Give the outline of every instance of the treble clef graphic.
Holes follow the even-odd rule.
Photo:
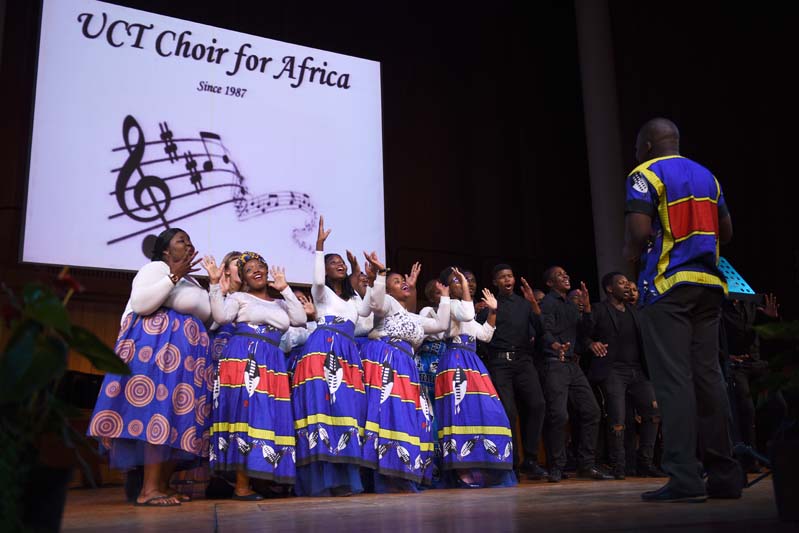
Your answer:
[[[117,201],[124,214],[136,221],[147,222],[160,219],[165,227],[170,227],[164,213],[169,209],[172,198],[169,187],[161,178],[151,175],[145,175],[141,167],[146,143],[142,129],[134,117],[127,115],[123,122],[123,140],[129,156],[120,169],[117,178],[115,192]],[[126,193],[129,189],[129,183],[134,172],[138,172],[140,178],[132,187],[136,208],[128,207]],[[137,135],[136,141],[133,145],[130,140],[130,130],[135,130]],[[149,204],[143,197],[146,193],[149,199]]]

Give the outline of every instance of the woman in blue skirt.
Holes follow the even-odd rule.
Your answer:
[[[219,379],[219,362],[226,346],[235,329],[235,325],[231,323],[222,325],[213,322],[210,333],[211,341],[211,358],[214,368],[212,385],[213,389],[212,396],[213,408],[217,407],[220,390]],[[224,256],[221,266],[222,274],[219,282],[221,294],[225,296],[238,291],[242,288],[242,283],[238,273],[238,263],[242,252],[236,251],[231,251]]]
[[[416,353],[415,359],[419,373],[422,398],[429,406],[429,410],[434,414],[435,382],[440,358],[446,350],[447,346],[446,337],[449,331],[445,331],[426,335],[422,344]],[[441,294],[438,288],[439,280],[434,279],[427,283],[424,290],[427,301],[432,305],[422,308],[419,312],[420,316],[428,318],[436,318]],[[441,452],[440,445],[437,435],[437,423],[433,415],[431,426],[431,433],[433,437],[434,450],[432,470],[433,486],[437,487],[440,480],[440,466]]]
[[[324,243],[332,230],[324,230],[324,219],[320,217],[311,293],[317,313],[317,327],[308,338],[294,369],[291,394],[297,440],[297,479],[294,492],[300,496],[349,495],[363,491],[359,470],[363,462],[361,448],[366,409],[361,360],[353,335],[359,311],[353,298],[354,292],[343,258],[336,254],[324,255]],[[363,314],[368,314],[368,308],[362,308]]]
[[[440,276],[441,281],[448,284],[452,298],[448,348],[439,361],[436,388],[435,410],[442,453],[442,471],[448,485],[468,488],[507,486],[516,485],[513,469],[513,446],[509,421],[486,368],[475,351],[475,340],[489,342],[495,330],[497,301],[487,289],[483,291],[483,300],[490,310],[486,324],[479,324],[474,319],[475,314],[465,276],[455,268],[447,268]]]
[[[115,351],[129,366],[132,373],[127,376],[106,374],[90,423],[88,435],[96,437],[110,454],[111,468],[127,470],[143,465],[143,485],[135,501],[137,505],[162,507],[178,505],[187,498],[169,492],[168,483],[177,462],[208,456],[208,427],[210,420],[210,394],[208,378],[213,369],[209,359],[209,339],[205,324],[210,318],[209,294],[188,274],[195,271],[197,254],[188,235],[177,227],[161,232],[156,240],[150,263],[141,268],[133,280],[130,299],[125,310]]]
[[[220,359],[219,368],[220,393],[213,414],[210,457],[211,468],[216,472],[235,472],[236,478],[233,499],[251,501],[264,498],[250,488],[251,476],[281,484],[293,485],[295,478],[295,440],[285,355],[278,347],[281,335],[291,326],[305,324],[305,310],[286,282],[284,271],[278,267],[269,268],[265,260],[256,252],[243,252],[238,261],[239,275],[247,290],[223,296],[219,283],[222,273],[210,255],[202,261],[209,275],[211,311],[215,322],[221,324],[236,323],[235,329]],[[275,300],[268,295],[268,286],[281,293],[283,300]],[[268,271],[274,280],[268,282]]]
[[[449,290],[439,283],[440,294],[439,313],[435,318],[427,318],[405,310],[411,290],[404,276],[393,272],[389,274],[374,252],[367,258],[378,273],[371,296],[370,304],[375,316],[375,328],[370,335],[371,341],[362,348],[367,404],[366,437],[363,451],[365,460],[374,471],[374,492],[416,492],[421,485],[431,485],[433,452],[432,413],[420,388],[418,371],[414,357],[414,350],[420,346],[425,335],[447,331],[449,324]]]

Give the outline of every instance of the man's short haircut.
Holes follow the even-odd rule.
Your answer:
[[[494,266],[492,270],[492,279],[496,279],[498,273],[503,270],[509,270],[513,271],[512,267],[508,264],[504,263],[499,263]]]
[[[607,291],[607,287],[613,285],[616,276],[624,276],[624,274],[618,271],[613,271],[608,273],[603,276],[601,281],[602,285],[602,290],[605,294]]]
[[[555,265],[548,267],[544,272],[542,278],[545,285],[549,282],[552,277],[555,270],[555,269],[560,268],[559,265]]]

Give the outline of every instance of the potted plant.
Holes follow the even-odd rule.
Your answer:
[[[70,418],[78,412],[58,396],[59,380],[66,374],[68,352],[73,350],[92,363],[98,370],[121,374],[129,374],[128,366],[95,335],[85,328],[72,324],[66,306],[72,295],[82,289],[64,268],[54,284],[29,283],[18,294],[4,285],[0,300],[2,312],[0,319],[0,488],[0,515],[9,531],[26,528],[59,530],[67,486],[73,468],[54,468],[47,460],[59,448],[69,448],[75,451],[76,462],[82,462],[75,447],[85,438],[71,427]]]
[[[784,348],[768,358],[768,371],[761,381],[758,389],[782,394],[787,408],[779,429],[770,444],[769,451],[776,503],[780,519],[784,521],[799,521],[799,321],[776,322],[754,327],[763,340],[774,341]]]

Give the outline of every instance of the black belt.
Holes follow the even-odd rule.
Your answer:
[[[263,341],[271,344],[279,348],[280,344],[279,342],[267,337],[261,335],[242,332],[237,332],[232,335],[237,336],[248,337]]]
[[[409,356],[409,357],[414,358],[414,353],[407,350],[401,345],[397,343],[390,341],[386,342],[393,347]]]
[[[518,351],[489,351],[489,356],[494,359],[500,359],[504,360],[511,361],[517,360],[525,356],[530,356],[530,354],[526,352]]]
[[[317,329],[320,329],[330,331],[344,336],[350,340],[354,342],[356,342],[355,341],[354,337],[338,329],[325,325],[317,325]]]
[[[572,356],[567,356],[559,357],[549,356],[545,358],[545,361],[552,362],[575,362],[575,363],[579,361],[579,356],[574,355]]]
[[[448,343],[448,347],[451,348],[455,348],[463,350],[472,352],[473,353],[477,353],[476,350],[465,344],[459,343]]]

